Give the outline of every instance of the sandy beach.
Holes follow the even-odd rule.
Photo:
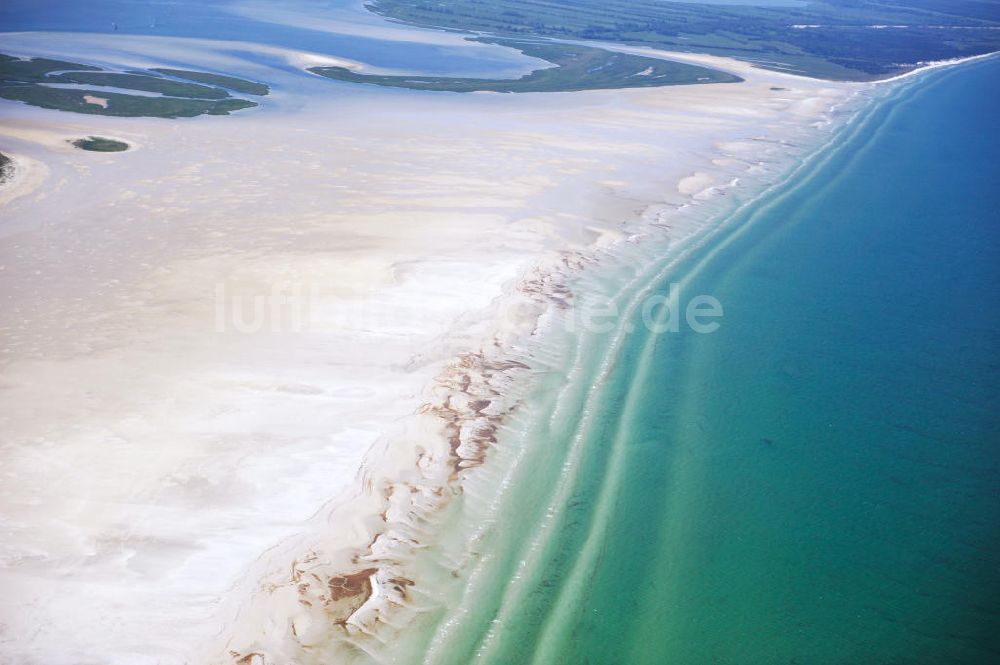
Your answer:
[[[317,62],[309,53],[280,52],[281,67],[242,62],[221,44],[191,43],[192,67],[214,52],[231,70],[274,82],[275,92],[253,113],[179,121],[77,116],[4,102],[0,107],[0,152],[14,156],[19,170],[0,192],[2,296],[3,547],[0,652],[10,663],[273,663],[348,662],[379,651],[418,614],[426,583],[406,562],[433,534],[434,515],[447,508],[498,443],[521,386],[532,378],[531,345],[547,312],[573,306],[566,278],[607,254],[648,242],[666,250],[703,230],[714,210],[779,178],[798,155],[821,144],[835,126],[836,110],[866,86],[815,81],[707,56],[675,56],[739,74],[744,83],[549,94],[422,94],[337,84],[291,70],[288,64]],[[155,37],[107,40],[107,62],[153,64],[164,52]],[[8,48],[31,55],[72,55],[77,41],[21,35]],[[132,144],[124,154],[86,153],[67,142],[89,135],[114,137]]]

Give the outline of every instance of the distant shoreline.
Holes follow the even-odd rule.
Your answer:
[[[968,8],[941,13],[933,1],[918,7],[875,7],[862,3],[827,5],[812,3],[799,7],[757,7],[709,4],[656,3],[649,0],[579,0],[575,3],[554,2],[541,9],[527,0],[503,0],[488,6],[469,0],[459,0],[448,5],[417,4],[403,0],[378,0],[365,6],[379,15],[413,25],[443,29],[464,29],[474,33],[513,36],[524,34],[562,39],[611,42],[668,51],[684,51],[736,58],[770,69],[830,80],[866,82],[881,80],[919,67],[920,63],[1000,50],[1000,14]],[[741,25],[741,31],[721,39],[717,33],[725,25]]]

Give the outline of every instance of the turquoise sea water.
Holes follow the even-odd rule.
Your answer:
[[[934,72],[900,89],[846,131],[839,145],[729,224],[718,237],[665,272],[656,291],[679,282],[687,296],[710,293],[724,303],[725,316],[717,333],[603,335],[566,336],[569,376],[555,368],[540,380],[534,420],[525,416],[522,449],[500,454],[505,475],[481,481],[505,486],[503,495],[475,514],[475,498],[489,493],[470,482],[467,523],[486,523],[465,595],[427,641],[427,663],[672,664],[1000,663],[1000,133],[1000,61],[995,59]]]

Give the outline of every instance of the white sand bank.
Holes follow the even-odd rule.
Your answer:
[[[558,274],[576,268],[592,248],[650,234],[681,233],[676,210],[705,204],[690,196],[758,169],[757,177],[776,176],[789,152],[810,141],[829,108],[857,90],[709,59],[749,78],[741,84],[546,95],[429,95],[341,85],[307,78],[297,102],[256,113],[179,122],[71,116],[4,102],[0,147],[45,165],[51,174],[34,194],[8,201],[3,213],[0,412],[4,468],[0,517],[5,532],[0,570],[3,661],[25,663],[337,662],[347,641],[374,648],[413,612],[406,594],[425,583],[405,567],[418,519],[441,506],[491,446],[512,382],[529,369],[508,363],[503,348],[531,330],[540,311],[565,302]],[[144,149],[109,155],[65,149],[65,139],[93,134],[120,136]]]

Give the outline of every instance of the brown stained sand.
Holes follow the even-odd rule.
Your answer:
[[[515,361],[489,361],[482,352],[464,354],[439,377],[439,383],[451,390],[439,404],[426,404],[423,412],[435,415],[443,421],[443,430],[451,449],[453,476],[456,480],[463,470],[483,464],[488,449],[495,444],[497,431],[505,416],[512,412],[516,405],[501,406],[502,402],[498,398],[502,393],[500,389],[512,370],[528,369],[525,364]]]
[[[329,598],[329,605],[343,601],[348,601],[343,603],[344,621],[355,612],[372,593],[372,586],[370,578],[377,570],[377,568],[368,568],[356,572],[332,577],[328,582]]]
[[[505,356],[501,346],[495,346],[489,353],[483,350],[461,354],[439,374],[435,382],[437,399],[423,404],[418,413],[434,418],[449,447],[448,464],[450,471],[438,485],[415,483],[385,483],[378,493],[370,482],[365,484],[381,497],[383,508],[378,514],[379,523],[368,546],[349,557],[353,565],[367,567],[348,570],[332,567],[315,552],[293,563],[289,583],[295,587],[299,605],[312,611],[321,611],[328,626],[341,628],[347,635],[376,634],[379,624],[387,622],[385,615],[393,606],[400,607],[406,602],[409,588],[418,585],[414,580],[403,575],[406,555],[425,546],[410,535],[412,525],[426,522],[430,515],[445,509],[451,498],[461,494],[463,481],[468,471],[483,464],[490,450],[498,441],[498,432],[505,419],[515,411],[519,403],[509,399],[509,388],[519,374],[531,370],[524,362]],[[573,297],[565,278],[593,260],[578,252],[563,252],[555,270],[532,269],[518,283],[517,292],[543,307],[566,308]],[[406,514],[402,519],[392,511],[399,497],[405,497]],[[415,467],[422,474],[427,455],[417,455]],[[233,661],[239,665],[247,655],[230,650]],[[304,645],[309,640],[298,632],[293,621],[292,632]]]
[[[503,389],[513,378],[513,374],[531,369],[519,360],[490,358],[481,352],[461,354],[436,380],[444,395],[439,402],[425,404],[420,413],[436,417],[450,445],[450,472],[444,485],[435,487],[412,483],[386,484],[380,493],[386,508],[378,515],[381,524],[365,551],[355,553],[351,559],[356,565],[367,561],[373,566],[347,571],[329,569],[315,552],[310,552],[300,561],[293,562],[289,582],[295,586],[300,606],[322,612],[328,625],[338,627],[348,633],[374,633],[386,610],[393,606],[402,606],[408,597],[408,589],[416,585],[413,579],[400,574],[404,564],[395,556],[385,556],[390,552],[396,553],[401,544],[406,551],[421,548],[421,543],[403,534],[390,517],[391,505],[397,493],[414,497],[425,497],[425,502],[410,501],[407,522],[418,523],[426,519],[426,515],[443,509],[451,498],[461,493],[462,478],[469,469],[483,464],[489,450],[497,441],[497,431],[505,418],[515,410],[516,404],[504,404]],[[387,603],[365,617],[358,616],[362,608],[376,596],[381,596]],[[235,665],[247,664],[255,654],[229,651]],[[293,622],[291,632],[302,640]],[[534,290],[535,295],[544,295],[545,288]],[[422,456],[417,461],[418,470],[423,460]],[[559,291],[568,293],[564,286]]]

